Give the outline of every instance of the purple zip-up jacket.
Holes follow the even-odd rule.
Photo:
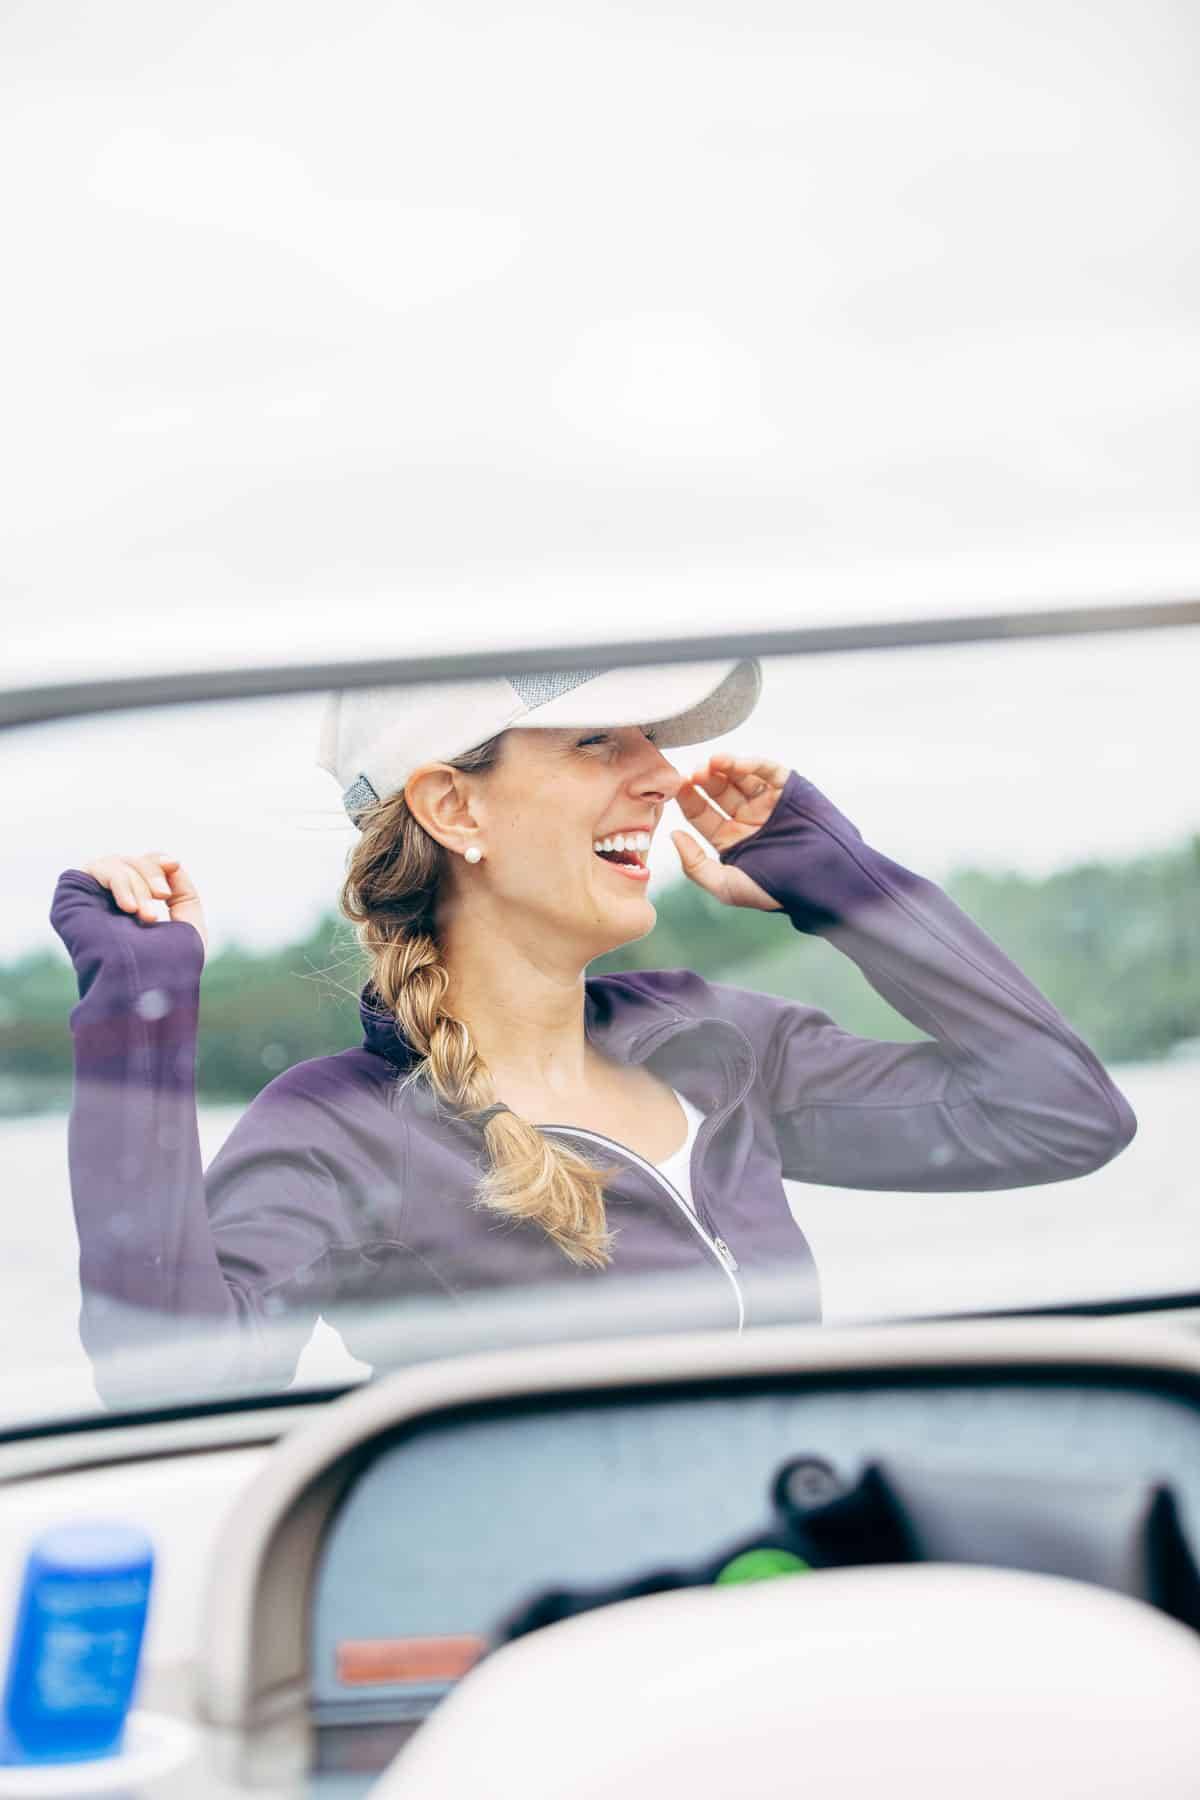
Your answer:
[[[614,1275],[708,1272],[724,1293],[733,1325],[759,1273],[794,1281],[796,1319],[819,1317],[817,1271],[786,1197],[782,1178],[863,1189],[986,1190],[1057,1181],[1096,1170],[1129,1142],[1136,1128],[1132,1111],[1098,1061],[1053,1006],[936,886],[876,853],[822,793],[793,773],[766,824],[723,855],[772,895],[796,929],[828,937],[928,1039],[901,1044],[854,1037],[816,1009],[670,970],[588,980],[585,1027],[592,1043],[621,1062],[644,1063],[706,1114],[692,1154],[693,1217],[642,1162],[615,1144],[600,1149],[618,1171],[605,1191],[616,1249],[606,1272],[575,1267],[536,1225],[507,1222],[473,1203],[483,1152],[481,1128],[440,1108],[425,1083],[399,1081],[413,1060],[392,1019],[363,1001],[364,1044],[289,1068],[256,1097],[204,1175],[195,1118],[194,1069],[203,945],[191,925],[144,926],[120,911],[97,881],[75,869],[61,875],[50,915],[77,969],[80,1000],[71,1016],[77,1080],[70,1128],[71,1183],[81,1250],[82,1338],[95,1359],[131,1341],[130,1318],[236,1324],[251,1366],[256,1343],[273,1379],[289,1378],[260,1328],[286,1318],[291,1360],[320,1312],[336,1318],[339,1304],[462,1296],[504,1285],[610,1280]]]

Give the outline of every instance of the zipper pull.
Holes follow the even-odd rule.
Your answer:
[[[738,1272],[739,1265],[728,1245],[722,1237],[714,1237],[713,1243],[726,1267],[732,1272]]]

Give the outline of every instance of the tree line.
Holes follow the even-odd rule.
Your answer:
[[[952,896],[1041,987],[1106,1062],[1142,1061],[1200,1048],[1200,839],[1200,834],[1167,851],[1116,862],[1087,862],[1044,877],[964,869],[944,884]],[[307,937],[272,952],[254,953],[233,944],[210,956],[203,979],[198,1084],[202,1101],[245,1101],[288,1065],[360,1042],[358,992],[367,971],[347,925],[327,913]],[[848,959],[820,940],[793,932],[782,917],[720,906],[682,879],[658,898],[659,921],[652,935],[596,962],[594,975],[641,968],[687,967],[703,975],[818,1006],[850,1031],[903,1040],[920,1035],[878,996]],[[64,1107],[70,1099],[72,1058],[67,1018],[77,994],[66,956],[42,950],[0,966],[0,1112],[9,1116]]]

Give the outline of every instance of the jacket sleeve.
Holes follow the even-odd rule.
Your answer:
[[[317,1301],[305,1296],[304,1272],[348,1232],[344,1201],[330,1165],[309,1149],[305,1101],[280,1080],[281,1095],[260,1094],[214,1164],[206,1192],[195,1106],[195,1065],[203,944],[193,927],[176,921],[145,925],[119,910],[98,881],[74,869],[59,877],[50,919],[72,957],[80,998],[71,1015],[75,1076],[68,1144],[71,1190],[80,1249],[81,1335],[104,1399],[123,1399],[154,1382],[169,1386],[172,1345],[203,1338],[203,1387],[247,1381],[286,1382],[317,1315]]]
[[[1133,1112],[1096,1057],[1048,1000],[937,886],[873,851],[850,822],[810,783],[792,773],[767,824],[722,855],[764,887],[799,931],[821,935],[854,961],[880,995],[928,1036],[922,1043],[891,1043],[855,1037],[816,1009],[769,1001],[759,1029],[759,1055],[787,1176],[816,1183],[878,1189],[945,1191],[1025,1186],[1082,1175],[1102,1166],[1130,1142],[1137,1128]]]

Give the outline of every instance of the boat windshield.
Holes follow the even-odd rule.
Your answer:
[[[0,906],[0,1173],[5,1191],[0,1426],[96,1411],[336,1386],[415,1359],[508,1342],[704,1324],[724,1330],[1107,1302],[1200,1291],[1191,1190],[1200,1147],[1200,810],[1192,749],[1194,633],[1178,631],[494,677],[473,684],[153,706],[11,730],[0,743],[8,859]]]

